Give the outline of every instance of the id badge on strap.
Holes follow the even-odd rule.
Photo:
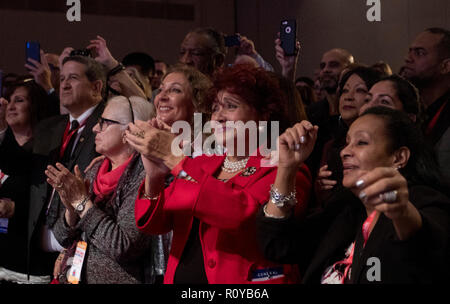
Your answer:
[[[78,241],[77,246],[74,257],[73,258],[73,262],[69,272],[68,281],[69,283],[74,284],[79,284],[80,280],[83,263],[85,256],[87,247],[87,243],[84,241]]]

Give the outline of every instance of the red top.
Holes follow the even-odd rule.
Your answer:
[[[181,168],[195,181],[176,178],[157,200],[140,199],[144,184],[140,188],[138,198],[135,203],[135,217],[138,228],[145,233],[154,234],[166,233],[173,230],[173,239],[164,283],[173,283],[175,272],[189,236],[194,216],[200,220],[199,230],[206,274],[209,284],[281,283],[297,283],[299,278],[296,266],[290,265],[280,265],[269,261],[264,258],[257,242],[255,217],[260,207],[268,201],[270,185],[274,183],[277,167],[261,167],[261,157],[250,157],[246,167],[254,167],[253,174],[238,174],[225,183],[212,176],[222,164],[225,156],[203,156],[194,159],[185,158]],[[304,164],[299,170],[297,176],[297,201],[296,214],[304,214],[312,185],[310,172]]]

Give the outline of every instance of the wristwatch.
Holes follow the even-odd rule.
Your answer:
[[[75,207],[75,211],[79,214],[80,214],[84,211],[86,204],[89,199],[89,196],[85,196]]]

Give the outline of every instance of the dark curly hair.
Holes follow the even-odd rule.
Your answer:
[[[280,132],[283,132],[289,125],[284,125],[288,120],[286,100],[286,96],[281,90],[278,82],[263,69],[246,64],[240,64],[218,70],[214,75],[213,82],[213,86],[209,92],[208,105],[207,110],[211,113],[212,104],[217,99],[217,95],[219,91],[225,90],[242,98],[244,102],[255,109],[260,117],[267,115],[267,121],[280,121]]]

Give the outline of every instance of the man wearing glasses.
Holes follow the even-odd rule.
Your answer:
[[[69,114],[56,116],[43,121],[36,127],[33,149],[36,158],[33,165],[32,184],[30,191],[30,207],[28,223],[29,260],[28,267],[29,281],[43,282],[50,281],[54,263],[62,248],[53,235],[52,228],[63,208],[58,195],[52,187],[48,185],[44,171],[48,165],[55,165],[58,161],[71,171],[77,163],[82,172],[97,155],[95,148],[95,134],[91,131],[104,109],[103,99],[106,80],[104,67],[93,59],[88,57],[76,55],[64,58],[60,75],[60,103],[68,110]]]

